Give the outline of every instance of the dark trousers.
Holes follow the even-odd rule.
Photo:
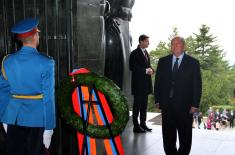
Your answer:
[[[140,124],[141,124],[145,125],[146,119],[147,105],[148,99],[148,95],[134,95],[133,113],[133,122],[134,126],[138,126],[139,125],[138,121],[138,117],[140,113]]]
[[[6,147],[6,136],[2,123],[0,125],[0,155],[5,155]]]
[[[7,148],[6,155],[47,155],[47,151],[44,146],[43,141],[43,136],[44,128],[26,127],[19,126],[15,125],[8,125],[6,142]]]
[[[233,128],[234,124],[234,120],[232,119],[230,122],[230,128]]]
[[[162,124],[163,140],[164,148],[166,155],[187,155],[190,153],[192,140],[192,126],[193,118],[192,114],[189,114],[189,112],[181,112],[178,110],[173,109],[175,108],[170,108],[166,109],[162,109]],[[177,133],[178,131],[179,141],[179,147],[177,150],[176,145]]]

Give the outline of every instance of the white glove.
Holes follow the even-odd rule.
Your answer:
[[[8,125],[4,123],[3,122],[3,127],[6,133],[7,133],[7,127]]]
[[[50,145],[52,136],[53,134],[53,130],[44,130],[43,137],[43,143],[46,149],[48,149]]]

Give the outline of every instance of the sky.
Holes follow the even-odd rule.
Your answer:
[[[235,63],[235,10],[234,8],[235,4],[235,0],[136,0],[132,10],[133,17],[130,23],[130,29],[133,40],[132,51],[138,44],[138,38],[140,34],[146,34],[150,36],[150,45],[148,51],[154,50],[159,42],[160,41],[168,42],[168,37],[173,31],[173,27],[177,27],[180,36],[187,38],[194,33],[199,34],[199,29],[203,23],[204,24],[210,27],[209,33],[216,37],[216,44],[220,45],[220,48],[224,50],[226,53],[225,59],[229,61],[231,65]]]

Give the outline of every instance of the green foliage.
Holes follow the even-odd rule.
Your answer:
[[[207,25],[202,25],[200,29],[198,34],[194,33],[193,32],[193,36],[188,36],[190,37],[185,38],[186,44],[186,53],[194,57],[199,60],[201,66],[202,80],[202,95],[200,109],[202,112],[206,112],[207,108],[211,106],[226,105],[230,106],[235,107],[235,65],[231,66],[230,67],[228,61],[224,60],[225,52],[221,49],[219,45],[216,44],[216,37],[209,33],[210,27],[206,26]],[[151,51],[150,55],[152,62],[152,66],[155,67],[159,58],[168,55],[170,52],[170,41],[174,36],[178,35],[177,28],[173,28],[173,34],[169,34],[169,42],[160,41],[155,50]]]
[[[158,44],[156,49],[155,50],[150,52],[150,57],[151,65],[154,69],[156,68],[156,64],[157,64],[159,58],[167,55],[170,54],[169,46],[164,42],[159,42],[159,44]]]
[[[219,111],[221,111],[225,109],[227,110],[231,110],[234,111],[235,109],[235,107],[228,105],[219,105],[217,106],[212,106],[213,109],[219,109]]]
[[[147,111],[150,112],[160,112],[160,110],[156,108],[154,97],[153,95],[149,95],[148,100],[148,104]]]
[[[150,56],[151,64],[153,68],[156,68],[158,60],[161,57],[163,57],[171,53],[170,50],[171,47],[170,42],[173,39],[171,38],[173,38],[178,35],[178,31],[176,27],[173,28],[173,33],[169,35],[168,40],[170,41],[167,43],[166,43],[162,41],[160,41],[155,50],[154,50],[150,52]]]

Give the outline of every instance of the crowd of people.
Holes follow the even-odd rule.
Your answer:
[[[193,127],[196,128],[196,127],[200,129],[206,129],[210,130],[213,129],[218,130],[228,128],[233,128],[234,126],[234,120],[235,118],[233,110],[229,110],[225,109],[221,111],[218,109],[215,110],[211,107],[210,107],[207,112],[207,116],[203,116],[203,115],[201,112],[197,113],[194,114],[194,120]]]

